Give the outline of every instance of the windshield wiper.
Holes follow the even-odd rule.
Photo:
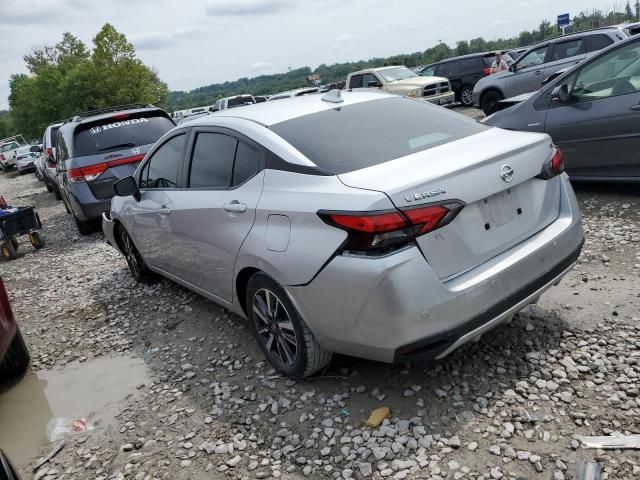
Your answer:
[[[96,151],[102,151],[120,148],[131,147],[135,147],[136,145],[135,143],[131,142],[126,142],[128,143],[123,143],[101,148]]]

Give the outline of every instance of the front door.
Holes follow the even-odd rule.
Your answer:
[[[570,103],[561,105],[557,100],[551,103],[546,119],[545,130],[564,151],[566,169],[572,177],[640,177],[640,110],[640,42],[634,42],[591,61],[562,83],[567,84],[570,92]]]
[[[516,62],[513,67],[514,73],[505,77],[507,98],[530,92],[539,90],[544,79],[544,62],[550,45],[545,45],[530,52]]]
[[[170,262],[171,256],[182,254],[167,247],[171,244],[170,239],[173,234],[169,221],[174,202],[174,197],[180,184],[180,168],[187,141],[187,133],[183,131],[167,140],[153,152],[142,168],[139,179],[140,191],[140,200],[132,208],[131,215],[133,224],[130,233],[137,247],[147,264],[171,273]]]
[[[237,255],[254,222],[256,207],[262,191],[264,173],[261,169],[260,149],[250,141],[231,131],[204,127],[194,131],[184,172],[185,188],[177,192],[173,198],[169,222],[172,233],[170,249],[183,252],[180,256],[173,256],[171,270],[180,278],[227,302],[231,302],[233,289],[232,279]]]

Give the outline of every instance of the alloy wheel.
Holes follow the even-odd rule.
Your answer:
[[[465,106],[469,106],[472,105],[473,101],[472,94],[472,90],[468,88],[464,88],[462,92],[462,102]]]
[[[253,299],[253,308],[254,318],[258,334],[266,350],[284,365],[288,366],[293,364],[297,359],[298,345],[297,337],[294,326],[288,311],[275,293],[269,289],[263,288],[256,292]]]
[[[130,237],[127,233],[123,231],[121,236],[122,242],[125,258],[133,276],[137,281],[140,277],[140,267],[138,262],[137,253]]]

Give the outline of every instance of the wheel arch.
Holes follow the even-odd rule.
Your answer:
[[[236,295],[240,309],[244,312],[245,316],[248,316],[247,308],[246,303],[246,296],[248,284],[250,280],[255,274],[260,273],[266,273],[261,270],[255,267],[245,267],[238,272],[235,281],[235,289]]]

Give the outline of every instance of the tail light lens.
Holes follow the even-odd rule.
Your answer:
[[[341,248],[342,251],[370,254],[378,254],[402,247],[417,237],[433,231],[446,225],[451,222],[464,206],[461,202],[453,201],[448,203],[424,205],[398,210],[366,213],[356,212],[331,212],[321,211],[317,213],[323,221],[328,224],[346,231],[349,235]]]
[[[554,177],[565,171],[564,158],[562,152],[559,148],[556,147],[556,150],[553,156],[549,161],[544,164],[541,172],[537,177],[546,180]]]
[[[46,149],[46,155],[49,157],[53,157],[53,149],[50,147]]]
[[[5,154],[0,154],[0,160],[5,161],[6,159],[4,155]]]
[[[76,183],[94,180],[108,169],[113,167],[140,162],[144,158],[144,154],[131,156],[89,166],[69,169],[67,173],[68,177],[71,182]]]
[[[484,66],[483,71],[484,76],[487,76],[491,74],[491,68],[489,67],[485,67]]]

